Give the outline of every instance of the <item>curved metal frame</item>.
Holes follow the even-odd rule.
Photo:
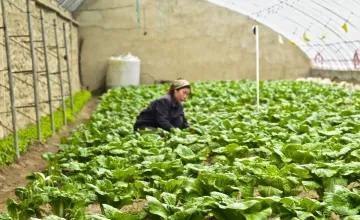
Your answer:
[[[312,62],[313,66],[317,68],[321,67],[314,60],[314,56],[319,52],[324,54],[324,66],[337,70],[354,70],[351,60],[354,52],[360,48],[360,39],[355,37],[360,35],[360,24],[359,26],[360,17],[355,12],[360,10],[360,2],[355,0],[347,1],[345,5],[339,3],[335,0],[325,0],[321,1],[313,0],[270,0],[265,2],[261,0],[206,0],[212,3],[219,5],[244,14],[261,23],[275,30],[280,34],[293,41],[309,58]],[[312,39],[309,43],[303,40],[302,35],[304,32],[311,33],[311,30],[321,32],[327,31],[330,37],[322,41],[319,37]],[[74,12],[85,0],[56,0],[59,4],[70,12]],[[354,34],[341,33],[336,29],[340,29],[343,24],[342,22],[346,23]],[[284,22],[284,19],[292,24],[285,27],[278,22]],[[298,19],[308,21],[303,24],[297,21]],[[346,11],[346,14],[338,13],[340,11]],[[357,20],[353,21],[354,17]]]
[[[357,11],[360,7],[360,3],[354,0],[346,2],[346,5],[342,5],[334,0],[326,0],[322,1],[310,0],[272,0],[265,2],[261,0],[206,0],[212,3],[222,6],[241,13],[271,28],[294,42],[311,59],[313,66],[317,68],[321,67],[318,63],[314,62],[315,55],[319,52],[323,54],[324,58],[324,67],[337,70],[354,70],[351,60],[354,52],[360,48],[360,27],[358,23],[360,17],[353,10]],[[320,33],[324,31],[328,32],[330,37],[323,40],[318,37],[307,43],[302,36],[303,32],[311,33],[312,31]],[[345,22],[353,34],[346,33],[340,28]],[[338,14],[339,10],[347,12],[344,14]],[[284,21],[289,25],[284,28]],[[305,21],[303,24],[300,20]]]
[[[86,0],[57,0],[57,1],[62,7],[71,12],[77,11],[76,10],[77,8],[81,6],[80,5]]]

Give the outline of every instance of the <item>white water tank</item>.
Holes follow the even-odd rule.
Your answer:
[[[106,85],[107,89],[117,88],[119,87],[133,85],[140,85],[140,60],[138,57],[134,56],[130,53],[127,54],[116,57],[110,57],[108,60],[107,72],[106,77]]]

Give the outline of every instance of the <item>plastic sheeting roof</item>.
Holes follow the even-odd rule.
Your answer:
[[[266,0],[206,0],[212,3],[246,15],[271,28],[288,39],[294,44],[304,51],[311,60],[314,67],[327,69],[344,70],[360,70],[360,16],[358,13],[360,10],[360,0]]]
[[[83,0],[57,0],[58,3],[67,10],[71,12],[73,12],[85,1]]]

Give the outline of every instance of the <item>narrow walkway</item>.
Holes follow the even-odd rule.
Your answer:
[[[80,124],[89,119],[91,115],[96,108],[98,99],[96,98],[91,98],[88,102],[83,108],[77,116],[75,123],[63,127],[58,133],[54,134],[52,138],[45,144],[34,144],[30,147],[29,151],[21,155],[21,158],[16,162],[10,166],[0,169],[0,212],[6,211],[6,202],[8,198],[16,198],[14,192],[17,187],[25,186],[27,183],[26,176],[34,172],[39,172],[43,171],[46,167],[46,163],[41,157],[42,154],[48,152],[57,153],[57,147],[53,145],[59,143],[62,136],[67,136]]]

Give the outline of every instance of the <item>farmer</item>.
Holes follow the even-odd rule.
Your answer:
[[[178,79],[173,82],[168,90],[168,94],[165,95],[160,98],[155,100],[145,109],[137,116],[137,119],[134,125],[134,131],[138,130],[149,129],[155,132],[158,128],[162,128],[163,130],[170,131],[171,128],[175,128],[184,129],[189,127],[188,123],[184,115],[183,106],[181,103],[187,99],[191,91],[191,87],[188,81],[182,79]]]

